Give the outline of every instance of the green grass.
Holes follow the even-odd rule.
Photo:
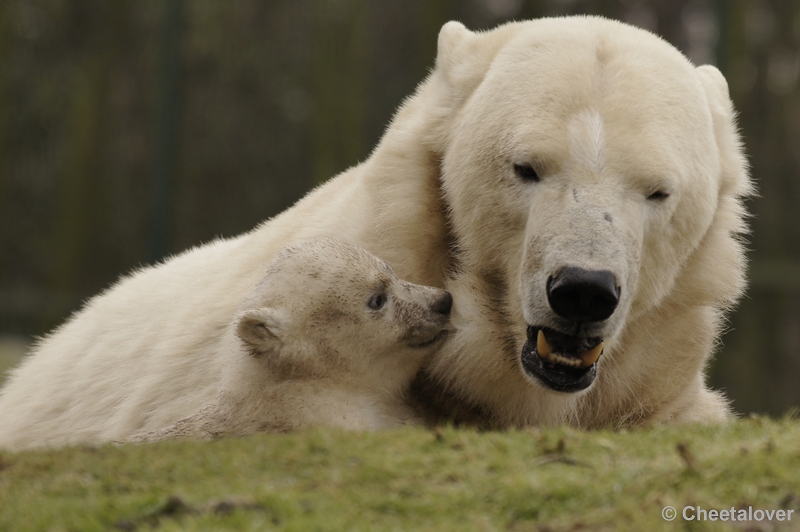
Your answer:
[[[717,523],[664,522],[660,513],[666,504],[680,509],[689,504],[710,509],[738,508],[771,509],[800,507],[800,421],[753,418],[719,427],[679,427],[617,432],[583,432],[564,428],[502,432],[484,432],[447,428],[433,431],[413,428],[369,434],[321,430],[292,434],[268,434],[209,442],[169,442],[141,445],[119,445],[16,453],[0,452],[0,530],[274,530],[507,530],[518,531],[599,530],[747,530]],[[776,530],[800,530],[799,514]]]

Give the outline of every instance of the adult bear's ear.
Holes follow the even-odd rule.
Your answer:
[[[684,301],[695,306],[703,302],[715,307],[729,308],[740,296],[746,285],[745,273],[746,265],[742,235],[747,232],[747,217],[742,200],[753,192],[746,160],[735,122],[735,114],[728,90],[727,82],[719,70],[706,64],[695,69],[708,103],[720,163],[717,208],[714,218],[701,244],[686,264],[673,292],[676,301]]]
[[[519,23],[508,23],[487,32],[472,32],[459,22],[451,21],[444,25],[439,34],[435,67],[431,75],[419,90],[427,93],[422,100],[425,110],[425,115],[432,119],[432,127],[424,137],[424,143],[435,153],[443,153],[449,140],[454,117],[458,116],[458,111],[481,83],[498,52],[520,28]],[[413,100],[398,113],[398,118],[411,114],[416,107],[411,103],[417,100]]]
[[[283,345],[289,319],[287,314],[279,309],[266,307],[244,311],[238,316],[235,325],[236,334],[244,344],[252,356],[257,357],[277,350]]]
[[[441,72],[446,75],[453,73],[461,64],[465,58],[466,52],[471,48],[470,43],[474,43],[477,38],[477,34],[469,30],[461,23],[457,21],[448,21],[441,29],[438,36],[437,48],[436,67]]]
[[[500,49],[518,29],[518,25],[514,23],[509,23],[487,32],[473,32],[467,29],[462,23],[455,21],[450,21],[443,26],[438,37],[437,52],[435,72],[441,76],[454,92],[454,96],[466,97],[477,87]]]
[[[728,89],[728,84],[721,72],[716,67],[709,65],[704,65],[696,68],[696,72],[704,89],[713,121],[713,126],[719,152],[721,166],[720,197],[744,197],[753,193],[753,188],[749,176],[749,168],[735,122],[735,113]]]

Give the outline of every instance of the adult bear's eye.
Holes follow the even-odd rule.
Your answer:
[[[525,163],[523,164],[514,164],[514,171],[518,177],[525,181],[539,182],[539,177],[536,171],[530,164]]]
[[[647,196],[647,200],[652,201],[663,201],[669,197],[669,193],[665,191],[661,190],[657,190]]]
[[[380,310],[386,303],[387,299],[385,294],[377,294],[372,296],[368,302],[368,307],[374,310]]]

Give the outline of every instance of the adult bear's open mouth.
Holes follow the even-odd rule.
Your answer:
[[[592,338],[569,336],[548,328],[528,326],[527,333],[528,340],[523,347],[521,357],[522,366],[526,373],[543,385],[556,391],[570,393],[588,388],[593,382],[597,374],[597,361],[603,352],[603,338]]]

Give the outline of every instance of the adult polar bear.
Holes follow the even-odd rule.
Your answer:
[[[330,235],[361,246],[389,262],[400,276],[412,282],[448,288],[455,298],[452,320],[457,330],[429,362],[414,388],[425,406],[443,416],[479,413],[483,422],[504,426],[566,422],[583,428],[666,421],[713,421],[727,417],[726,401],[704,385],[704,367],[715,344],[722,315],[743,291],[744,258],[738,236],[744,229],[741,199],[750,187],[724,78],[711,66],[695,68],[676,49],[650,33],[600,17],[573,17],[510,23],[485,33],[473,33],[453,21],[440,32],[436,68],[400,110],[372,156],[311,193],[291,209],[246,235],[190,250],[158,266],[139,271],[95,299],[39,345],[15,373],[0,398],[0,435],[23,431],[46,432],[55,424],[72,423],[77,440],[122,440],[135,433],[161,428],[197,411],[216,394],[221,360],[213,356],[237,306],[263,275],[263,268],[285,244]],[[102,418],[107,428],[100,437],[88,437],[90,425]]]

